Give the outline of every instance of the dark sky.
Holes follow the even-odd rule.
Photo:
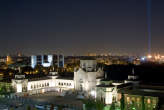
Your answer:
[[[60,52],[68,55],[77,54],[75,55],[84,54],[90,52],[102,53],[103,52],[123,53],[136,54],[144,54],[148,51],[147,47],[148,47],[147,27],[146,0],[31,0],[1,0],[0,3],[0,54],[6,54],[20,52],[27,54],[54,53]],[[152,51],[157,52],[164,53],[164,0],[152,0]]]

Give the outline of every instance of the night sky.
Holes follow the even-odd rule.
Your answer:
[[[19,52],[27,54],[34,54],[63,53],[66,55],[70,55],[74,54],[76,55],[83,54],[90,52],[102,53],[106,52],[121,53],[125,54],[126,53],[135,55],[136,54],[141,55],[145,54],[148,50],[148,43],[147,20],[147,0],[31,0],[1,0],[0,3],[0,55],[9,54]],[[164,53],[164,0],[152,0],[151,13],[152,19],[151,27],[152,39],[152,52],[157,52]]]

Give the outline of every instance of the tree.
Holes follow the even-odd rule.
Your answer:
[[[31,106],[29,106],[31,105],[27,106],[27,110],[31,110]]]
[[[142,96],[142,110],[145,110],[145,105],[144,100],[144,96]]]
[[[102,101],[98,100],[97,99],[95,103],[96,105],[96,110],[103,110],[105,106],[105,105]]]
[[[62,106],[58,106],[58,110],[63,110],[63,107]]]
[[[131,110],[136,110],[135,103],[133,100],[132,103],[130,107]]]
[[[115,104],[114,101],[111,105],[110,110],[115,110]]]
[[[83,100],[83,102],[85,105],[86,110],[92,110],[95,106],[95,102],[94,101],[90,99],[85,99],[87,100]]]
[[[11,85],[10,87],[9,90],[10,88],[10,93],[14,93],[15,91],[13,87]]]
[[[3,95],[7,94],[7,89],[5,85],[3,85],[0,90],[0,94],[4,94]]]
[[[50,110],[54,110],[54,105],[52,103],[51,106]]]
[[[124,106],[125,108],[124,103],[125,105],[124,100],[124,94],[122,92],[121,97],[121,101],[120,99],[121,105],[121,110],[124,110]]]

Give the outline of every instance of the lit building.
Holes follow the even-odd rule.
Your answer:
[[[113,83],[110,81],[101,81],[101,84],[97,86],[96,93],[96,98],[100,100],[106,104],[108,105],[109,104],[113,104],[111,103],[115,100],[116,102],[117,96],[117,87],[111,84]]]
[[[59,78],[58,74],[55,72],[51,72],[49,76],[41,78],[27,79],[24,77],[26,76],[21,74],[15,75],[15,79],[12,79],[12,85],[14,88],[17,94],[18,93],[24,93],[33,94],[42,93],[50,91],[57,91],[62,92],[64,90],[73,90],[74,88],[74,81],[72,79],[66,78]]]
[[[124,102],[125,108],[126,110],[130,109],[137,110],[156,110],[158,105],[158,101],[159,101],[158,97],[156,97],[149,95],[151,96],[146,96],[146,93],[144,97],[144,95],[140,95],[143,93],[136,94],[128,93],[129,94],[124,94],[124,100],[125,98]]]
[[[36,67],[34,66],[41,65],[44,67],[49,67],[54,65],[58,65],[56,66],[63,68],[64,66],[64,55],[36,55],[38,56],[33,55],[32,57],[31,55],[31,67],[34,68]]]
[[[35,68],[36,65],[42,65],[44,67],[48,67],[52,66],[53,62],[53,55],[40,55],[36,56],[31,56],[31,67],[34,68]]]
[[[7,56],[6,63],[8,65],[12,64],[13,62],[13,58],[12,60],[11,56]]]
[[[64,66],[64,55],[58,55],[58,67],[63,68]]]
[[[42,93],[49,91],[53,91],[52,90],[61,92],[67,90],[74,90],[79,91],[85,93],[90,93],[85,95],[94,95],[92,94],[96,92],[96,85],[98,85],[99,84],[101,79],[103,76],[103,70],[99,68],[97,68],[97,65],[96,60],[81,60],[81,64],[79,69],[74,72],[74,77],[62,77],[57,74],[58,73],[52,72],[47,76],[48,77],[33,79],[27,79],[26,80],[25,75],[15,75],[15,79],[12,80],[12,84],[15,89],[17,93],[26,92],[31,93],[29,94]]]
[[[75,89],[79,91],[90,93],[94,91],[96,91],[96,84],[97,86],[100,82],[100,81],[104,74],[103,75],[103,70],[101,68],[97,68],[97,64],[96,60],[80,60],[80,68],[76,70],[75,69],[74,75]]]

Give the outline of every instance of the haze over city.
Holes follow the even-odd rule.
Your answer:
[[[12,54],[18,52],[26,54],[54,53],[57,52],[62,53],[66,55],[72,55],[74,54],[83,55],[89,52],[100,53],[106,53],[110,52],[117,53],[123,53],[135,55],[142,55],[148,53],[148,32],[147,25],[148,27],[147,4],[147,0],[96,0],[92,1],[84,0],[57,0],[51,1],[47,0],[23,1],[25,0],[8,1],[0,1],[0,13],[1,11],[0,20],[0,46],[0,55]],[[164,47],[163,43],[164,37],[164,33],[162,30],[164,27],[164,15],[162,14],[164,10],[164,1],[160,0],[152,0],[151,13],[151,22],[150,26],[152,35],[152,53],[164,53]]]
[[[0,110],[164,110],[164,82],[163,78],[164,70],[164,47],[163,43],[164,39],[164,0],[50,0],[0,0]]]

